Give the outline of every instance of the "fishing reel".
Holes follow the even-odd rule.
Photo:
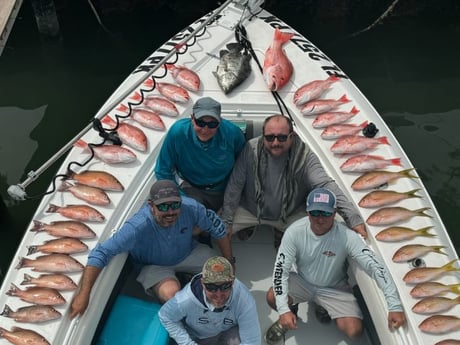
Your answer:
[[[362,131],[364,136],[370,138],[371,138],[375,137],[379,130],[374,123],[370,122],[366,127],[364,127]]]
[[[115,145],[121,146],[122,142],[118,135],[118,134],[115,129],[107,131],[108,130],[104,129],[101,123],[100,119],[96,118],[94,119],[93,120],[93,129],[97,131],[98,131],[100,137],[101,136],[105,141],[109,141],[111,142]]]

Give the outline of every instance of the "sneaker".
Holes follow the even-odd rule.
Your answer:
[[[237,232],[237,236],[240,241],[246,241],[250,239],[254,236],[255,232],[255,227],[247,227],[249,228],[245,228]]]
[[[279,322],[280,321],[276,321],[276,322],[272,324],[266,332],[264,338],[266,344],[270,345],[274,345],[278,343],[282,340],[284,339],[284,335],[286,334],[287,330],[282,327]]]
[[[315,315],[318,321],[321,323],[325,324],[331,322],[331,318],[326,309],[319,305],[316,305],[315,308]]]

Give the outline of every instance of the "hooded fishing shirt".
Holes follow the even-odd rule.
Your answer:
[[[88,265],[102,268],[107,265],[111,258],[120,253],[128,252],[137,263],[144,265],[172,266],[181,262],[190,254],[197,244],[193,239],[193,228],[197,226],[210,234],[212,238],[219,239],[226,237],[226,230],[223,223],[214,211],[205,209],[203,205],[190,198],[183,196],[179,216],[175,223],[168,227],[162,227],[156,223],[150,207],[147,203],[132,217],[124,223],[122,227],[103,243],[99,243],[88,255]]]
[[[288,284],[289,273],[294,264],[299,275],[310,284],[318,288],[339,288],[348,286],[347,260],[354,260],[368,275],[374,279],[385,296],[389,311],[402,311],[402,307],[396,287],[383,262],[379,259],[375,255],[364,242],[357,233],[351,231],[342,223],[335,221],[331,230],[325,234],[320,236],[315,235],[311,229],[309,219],[305,217],[295,222],[287,228],[278,251],[273,276],[273,284],[278,312],[282,314],[289,311],[288,302],[289,289]]]
[[[156,162],[155,173],[157,179],[163,179],[176,180],[176,174],[181,178],[189,182],[192,186],[196,186],[218,191],[223,191],[236,159],[243,148],[245,143],[245,139],[243,134],[239,127],[227,120],[222,119],[215,135],[208,142],[202,142],[198,139],[193,127],[191,119],[187,118],[176,121],[167,133]]]
[[[272,220],[279,214],[279,218],[285,222],[286,218],[300,209],[305,210],[307,194],[313,189],[322,187],[333,191],[337,199],[338,212],[350,228],[364,222],[358,211],[346,197],[332,178],[327,174],[318,158],[299,137],[295,135],[287,157],[283,158],[284,166],[280,167],[280,162],[269,161],[273,160],[263,147],[263,137],[254,138],[249,141],[241,153],[234,167],[225,192],[222,214],[222,218],[226,224],[231,225],[238,206],[242,206],[258,218]],[[273,171],[268,171],[268,167],[272,164],[276,165],[281,174],[276,187],[273,185],[275,180]],[[273,215],[267,205],[280,205],[280,210]],[[279,192],[267,193],[268,189],[280,188]]]
[[[230,296],[223,310],[216,310],[206,302],[206,298],[201,283],[201,274],[199,274],[188,284],[171,299],[162,306],[159,312],[159,318],[171,337],[180,345],[189,345],[196,344],[195,340],[213,337],[235,326],[239,326],[239,334],[242,345],[261,345],[261,339],[260,329],[255,300],[246,286],[237,279],[235,279]]]

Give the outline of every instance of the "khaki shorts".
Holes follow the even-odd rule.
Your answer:
[[[152,288],[157,284],[162,281],[169,278],[176,279],[176,272],[182,272],[194,274],[201,273],[203,266],[207,259],[218,254],[218,253],[206,245],[199,243],[193,250],[190,255],[177,265],[169,266],[147,265],[142,268],[136,280],[141,283],[147,295],[155,296]]]
[[[350,286],[346,286],[342,288],[326,288],[315,286],[309,283],[301,277],[295,272],[290,272],[288,283],[289,296],[293,299],[293,304],[312,301],[326,309],[332,319],[335,319],[343,317],[355,317],[361,319],[363,318],[362,313],[355,297],[353,294]]]

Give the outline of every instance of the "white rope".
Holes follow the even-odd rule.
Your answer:
[[[350,35],[350,37],[353,37],[358,35],[375,27],[376,25],[381,24],[381,23],[392,11],[396,5],[399,1],[400,0],[394,0],[393,2],[381,16],[369,26],[361,30]]]

